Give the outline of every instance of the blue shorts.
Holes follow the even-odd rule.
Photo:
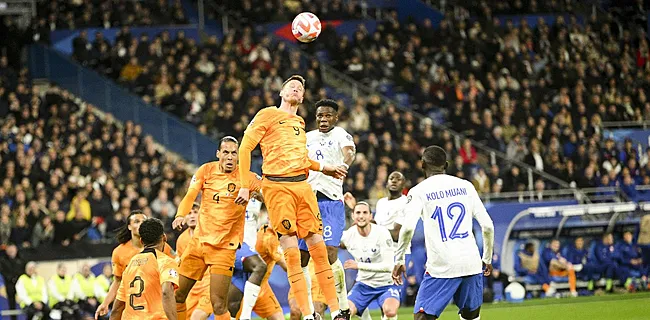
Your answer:
[[[318,199],[318,206],[320,211],[323,224],[323,238],[326,246],[339,247],[343,232],[346,224],[345,217],[345,207],[342,200],[338,200]],[[303,239],[299,239],[299,250],[308,251],[308,247]]]
[[[366,308],[374,301],[376,300],[379,306],[381,307],[387,299],[392,298],[396,299],[400,302],[400,290],[398,286],[394,285],[390,285],[374,288],[360,282],[357,282],[350,291],[347,298],[357,307],[357,315],[361,316]]]
[[[418,313],[422,312],[428,315],[432,315],[439,317],[450,301],[453,299],[459,310],[465,310],[473,311],[477,309],[482,305],[483,299],[483,275],[481,274],[456,278],[433,278],[427,272],[420,285],[415,304],[414,313]]]
[[[239,270],[243,272],[244,270],[243,261],[247,258],[254,255],[257,255],[258,253],[246,243],[242,243],[240,248],[236,251],[236,257],[234,266],[235,268],[235,272]]]
[[[231,280],[231,284],[242,292],[244,292],[244,287],[247,280],[249,276],[249,273],[247,273],[242,270],[235,270],[233,273]]]

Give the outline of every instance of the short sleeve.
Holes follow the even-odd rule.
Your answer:
[[[267,108],[259,111],[247,127],[244,133],[245,135],[255,142],[255,144],[259,143],[259,142],[266,133],[270,116]]]
[[[422,215],[424,205],[422,201],[418,195],[411,189],[407,196],[406,205],[403,210],[403,215],[402,226],[412,230],[416,227],[417,223]]]
[[[166,282],[170,282],[174,284],[174,288],[178,288],[179,283],[178,266],[176,262],[172,259],[166,257],[159,259],[160,273],[160,283],[161,285]]]
[[[250,172],[250,178],[249,176],[250,185],[249,189],[252,191],[260,191],[261,189],[261,187],[262,177],[256,174],[257,173]]]
[[[116,294],[116,299],[121,301],[126,302],[127,298],[127,289],[125,288],[126,284],[126,282],[124,281],[122,281],[119,286],[118,289],[117,296]]]
[[[112,267],[112,272],[114,276],[118,277],[122,277],[124,270],[125,266],[121,263],[120,259],[121,255],[120,256],[119,249],[121,247],[117,247],[117,248],[113,250],[112,255],[111,261]]]
[[[343,129],[341,128],[337,133],[337,137],[339,145],[341,148],[350,147],[355,147],[354,140],[352,136],[347,132]]]
[[[175,258],[176,256],[175,252],[173,250],[169,244],[167,243],[165,243],[164,250],[163,252],[168,256],[171,258]]]
[[[202,190],[204,182],[205,182],[205,172],[206,170],[205,165],[202,165],[196,172],[192,177],[189,188],[190,189]]]

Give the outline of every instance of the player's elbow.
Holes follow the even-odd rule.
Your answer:
[[[173,300],[175,304],[175,291],[173,285],[169,282],[167,282],[163,284],[162,293],[163,301]]]

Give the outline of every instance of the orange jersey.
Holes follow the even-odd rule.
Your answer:
[[[113,250],[111,259],[113,276],[122,277],[124,271],[129,262],[134,256],[142,251],[142,248],[138,248],[133,245],[131,240],[127,242],[119,245]],[[165,246],[164,253],[170,257],[174,259],[174,254],[171,247],[167,243]]]
[[[243,240],[246,207],[234,203],[240,188],[240,175],[237,169],[229,173],[222,172],[217,161],[204,164],[199,168],[193,177],[189,188],[202,192],[199,219],[195,232],[200,242],[209,244],[215,247],[236,250]],[[246,181],[252,191],[259,191],[261,186],[261,178],[248,170],[246,176],[241,179]]]
[[[176,290],[179,279],[176,261],[158,250],[147,248],[132,258],[124,271],[122,281],[118,290],[117,299],[126,303],[125,308],[122,314],[122,319],[145,319],[150,320],[167,319],[164,310],[162,302],[162,285],[166,282],[171,282]]]
[[[261,148],[263,159],[262,171],[264,175],[277,176],[285,176],[297,174],[307,174],[311,165],[308,155],[306,144],[305,122],[303,118],[297,115],[290,114],[273,106],[262,109],[258,112],[245,131],[242,147],[245,147],[243,143],[250,143],[254,144],[252,148],[259,144]],[[240,163],[245,166],[244,162]]]
[[[191,229],[187,229],[181,234],[177,240],[176,247],[176,251],[179,257],[183,254],[189,243],[192,238],[192,234],[190,232]],[[209,288],[210,284],[210,271],[208,267],[202,280],[196,282],[191,291],[190,290],[190,295],[194,294],[198,295],[202,294],[205,290]]]

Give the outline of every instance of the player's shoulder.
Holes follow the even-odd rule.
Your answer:
[[[118,246],[113,249],[112,255],[115,257],[122,257],[127,253],[125,252],[130,251],[130,241],[118,245]]]
[[[332,133],[338,136],[344,137],[349,136],[350,136],[351,139],[351,136],[346,130],[339,126],[335,126],[332,130]]]
[[[373,225],[372,227],[374,231],[380,237],[387,237],[391,238],[391,236],[390,232],[386,227],[379,225]]]
[[[275,115],[278,114],[279,109],[275,106],[269,106],[259,110],[255,118],[262,119],[258,117],[270,117]]]

